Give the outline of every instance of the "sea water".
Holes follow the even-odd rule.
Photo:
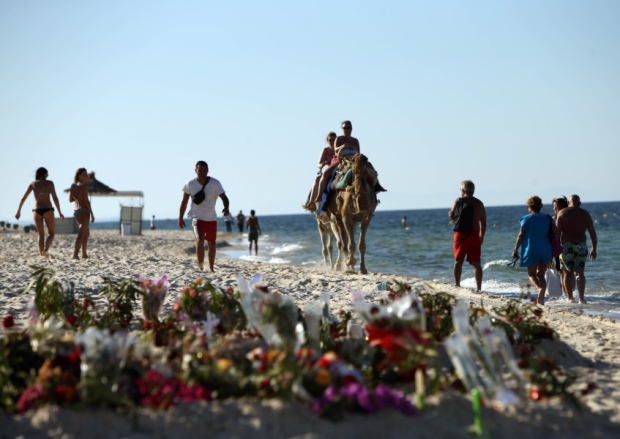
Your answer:
[[[366,235],[366,266],[368,271],[412,277],[453,284],[452,226],[448,217],[448,208],[436,209],[396,211],[376,211]],[[262,235],[259,239],[259,256],[250,255],[248,251],[247,230],[242,234],[223,234],[217,239],[230,245],[218,248],[218,255],[226,258],[275,264],[289,264],[304,267],[324,267],[316,221],[311,213],[304,214],[259,216]],[[620,276],[614,271],[620,256],[620,202],[585,203],[581,206],[591,213],[598,238],[597,261],[587,261],[585,272],[587,280],[586,291],[587,305],[572,304],[561,298],[547,299],[546,303],[553,307],[580,310],[588,314],[601,314],[620,321]],[[508,297],[517,297],[529,281],[526,269],[508,266],[519,229],[519,219],[528,213],[524,206],[487,207],[487,229],[482,250],[483,280],[482,289],[487,292]],[[475,288],[473,269],[466,262],[463,267],[461,287]],[[175,220],[156,220],[155,224],[158,229],[179,229]],[[406,214],[407,226],[401,228],[400,221]],[[149,223],[145,221],[143,234],[149,234]],[[218,231],[227,230],[221,219]],[[542,211],[553,215],[548,205]],[[110,228],[108,223],[100,223],[99,227]],[[337,251],[334,244],[334,259]]]

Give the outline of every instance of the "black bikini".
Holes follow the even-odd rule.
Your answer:
[[[49,211],[54,211],[54,208],[36,208],[38,209],[33,209],[33,213],[34,212],[38,214],[42,217],[45,216],[43,215]]]

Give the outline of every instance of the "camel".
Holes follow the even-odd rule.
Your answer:
[[[374,188],[367,180],[367,157],[361,154],[356,154],[351,160],[351,165],[353,176],[352,186],[348,186],[345,190],[331,192],[327,202],[327,212],[336,222],[338,245],[338,256],[336,264],[336,269],[342,270],[343,257],[347,269],[353,270],[357,262],[355,258],[355,230],[358,222],[360,226],[359,242],[357,247],[360,259],[360,273],[367,274],[365,263],[365,256],[366,246],[365,237],[367,229],[378,203]]]

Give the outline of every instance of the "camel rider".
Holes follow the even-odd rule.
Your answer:
[[[348,156],[361,153],[360,148],[359,141],[355,138],[351,136],[352,128],[352,123],[347,120],[341,123],[344,135],[337,137],[334,145],[337,157]],[[376,193],[387,191],[381,185],[378,180],[378,173],[369,161],[367,165],[368,177],[369,183],[373,186]]]

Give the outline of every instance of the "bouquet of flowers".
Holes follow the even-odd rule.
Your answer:
[[[173,315],[180,320],[203,321],[207,320],[207,313],[209,310],[209,293],[212,287],[208,280],[200,277],[190,284],[183,287],[183,291],[173,306]]]
[[[297,306],[289,296],[282,295],[278,290],[271,292],[266,285],[262,284],[262,276],[256,275],[249,283],[238,274],[237,279],[241,295],[241,304],[251,326],[260,333],[268,344],[277,347],[293,350],[298,343],[298,336],[305,338],[303,327],[297,328],[299,311]]]
[[[101,330],[90,326],[84,333],[75,336],[75,344],[81,353],[81,377],[80,384],[84,400],[95,403],[102,403],[124,404],[124,397],[116,392],[118,378],[123,364],[134,341],[133,337],[121,332],[111,334],[109,330]]]
[[[141,283],[140,287],[142,298],[142,309],[145,320],[150,321],[157,321],[160,310],[170,286],[170,284],[166,276],[163,276],[156,280],[148,279],[144,280],[139,274],[137,280]]]
[[[353,307],[365,324],[365,328],[370,346],[379,348],[386,354],[381,368],[386,369],[394,366],[396,371],[403,379],[410,380],[414,378],[416,370],[420,369],[424,371],[429,363],[436,363],[437,353],[432,345],[433,341],[431,334],[426,331],[424,310],[413,292],[381,305],[366,303],[360,293],[353,293]]]
[[[461,302],[454,308],[452,316],[456,333],[445,339],[445,345],[449,355],[459,377],[469,391],[477,390],[485,401],[494,400],[497,405],[502,406],[512,405],[519,402],[518,396],[508,388],[523,388],[524,384],[523,376],[517,365],[512,349],[505,334],[501,328],[493,328],[490,319],[486,315],[477,319],[475,328],[469,325],[469,308],[466,303]],[[506,369],[511,374],[505,374]],[[507,380],[513,379],[512,384]]]

